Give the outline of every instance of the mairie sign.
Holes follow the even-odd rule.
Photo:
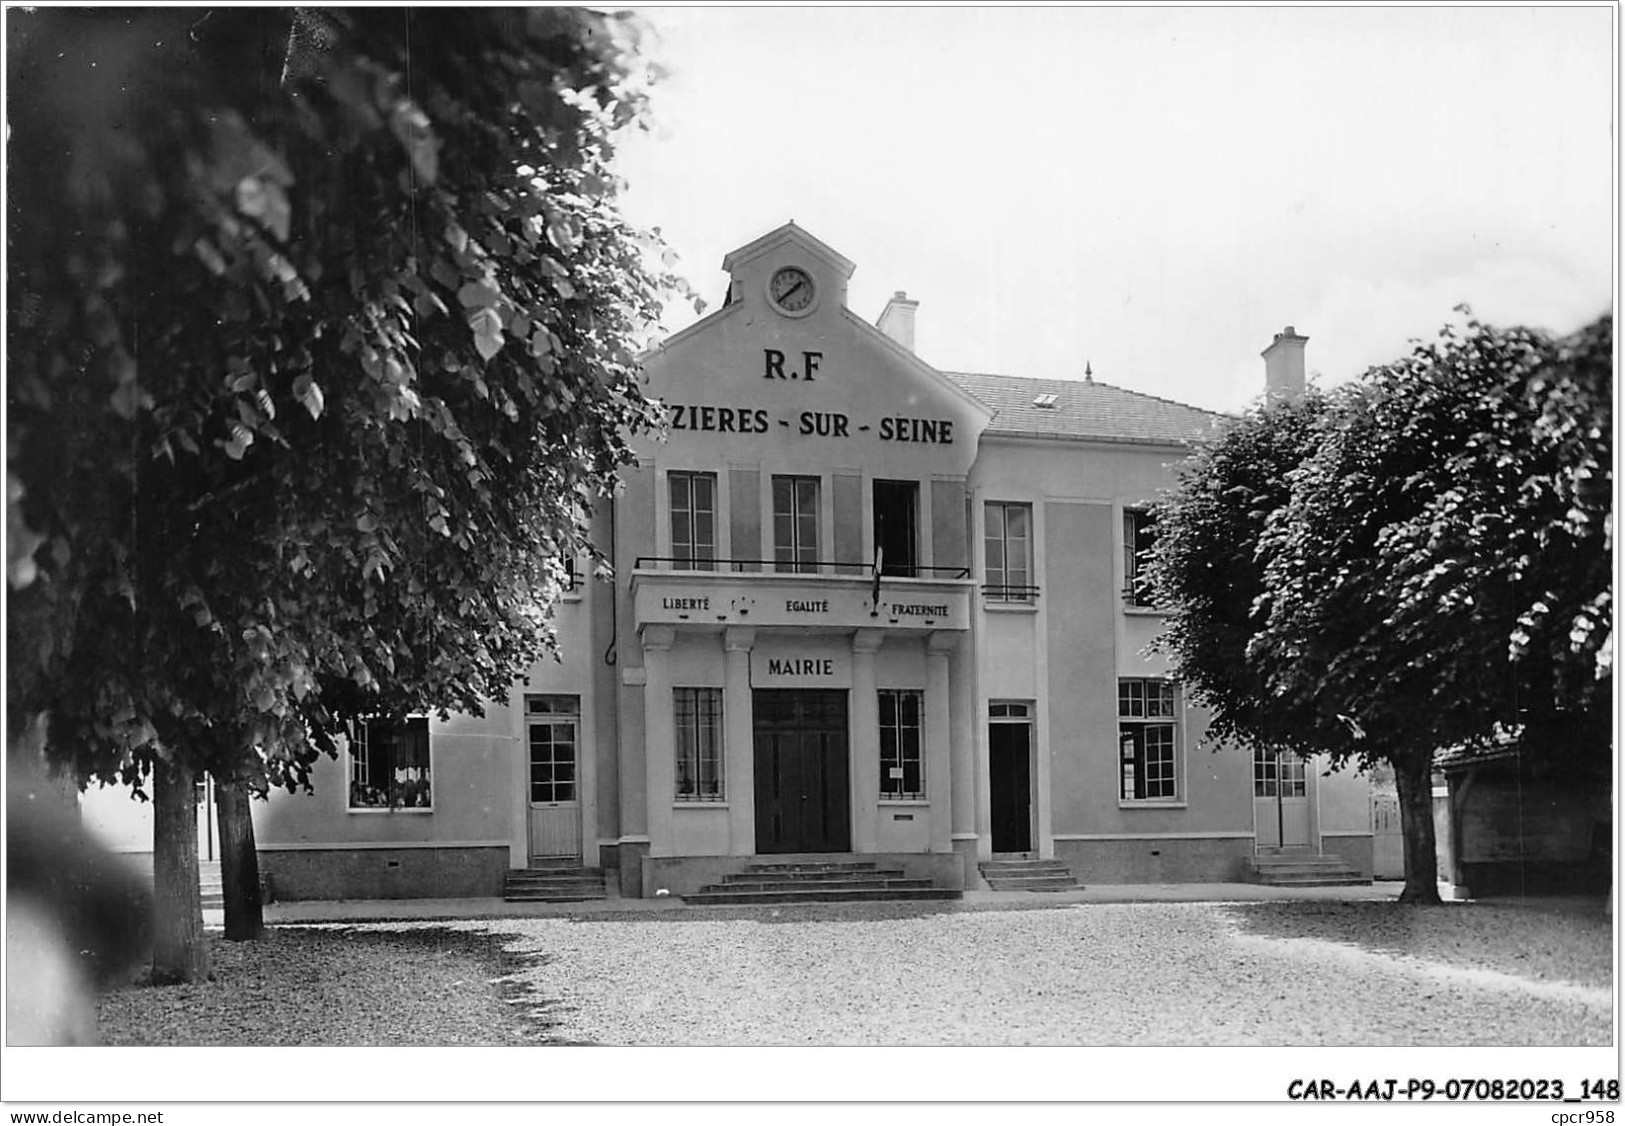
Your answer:
[[[847,647],[811,639],[802,641],[786,638],[760,639],[751,652],[751,685],[756,688],[802,688],[806,687],[851,688],[851,655]]]

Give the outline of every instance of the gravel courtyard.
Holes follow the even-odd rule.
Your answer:
[[[1272,934],[1246,926],[1259,908],[1197,904],[1125,904],[1032,910],[918,914],[875,910],[834,913],[804,908],[717,921],[686,918],[576,922],[531,920],[501,928],[518,937],[509,949],[542,957],[515,975],[512,986],[557,1001],[558,1032],[572,1040],[647,1045],[1605,1045],[1611,1036],[1612,1002],[1608,985],[1547,980],[1417,958],[1318,937]],[[1279,927],[1281,912],[1263,913]]]
[[[615,1045],[1595,1045],[1609,1043],[1612,1019],[1612,924],[1600,914],[1473,906],[1415,910],[1379,903],[1139,903],[975,910],[881,904],[293,928],[265,943],[231,945],[218,983],[176,991],[129,988],[107,998],[103,1018],[109,1043],[153,1042],[128,1029],[148,1024],[142,1008],[164,1003],[162,1022],[184,1043],[595,1043]],[[352,947],[357,965],[372,957],[366,944],[389,941],[425,960],[425,972],[405,975],[429,1001],[354,998],[355,1011],[399,1022],[399,1036],[380,1032],[387,1024],[314,1029],[308,1016],[289,1023],[287,1040],[252,982],[277,973],[279,957],[311,964],[310,941],[341,962]],[[255,1031],[236,1041],[229,1030],[184,1022],[221,989],[228,1014],[232,974],[244,975],[255,1002]],[[362,979],[335,968],[333,989],[363,989]],[[457,979],[437,990],[429,963],[437,960]],[[322,1010],[339,1015],[344,1007],[329,995]]]

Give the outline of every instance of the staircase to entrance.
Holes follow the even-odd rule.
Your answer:
[[[1254,857],[1253,867],[1259,883],[1272,886],[1299,887],[1368,885],[1372,882],[1370,878],[1362,875],[1337,855],[1318,854],[1303,848],[1261,848]]]
[[[506,876],[503,897],[508,902],[580,902],[606,899],[604,875],[601,868],[580,866],[578,860],[553,861],[533,860],[528,868],[509,870]]]
[[[979,862],[979,870],[991,889],[995,891],[1055,891],[1074,890],[1080,887],[1067,865],[1057,860],[1010,858]]]
[[[936,887],[931,879],[907,877],[901,868],[883,867],[872,861],[797,862],[753,863],[740,872],[725,875],[721,882],[704,886],[700,891],[683,897],[686,904],[738,905],[911,900],[959,900],[963,893],[958,889]]]

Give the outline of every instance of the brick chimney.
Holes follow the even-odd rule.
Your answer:
[[[879,330],[911,352],[915,351],[915,319],[919,302],[908,298],[904,291],[898,289],[891,298],[875,324]]]
[[[1304,351],[1308,338],[1297,334],[1291,325],[1275,335],[1272,342],[1261,354],[1266,364],[1266,403],[1271,404],[1282,400],[1301,398],[1306,387]]]

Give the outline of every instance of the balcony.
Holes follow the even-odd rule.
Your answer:
[[[827,561],[787,563],[756,559],[681,560],[665,557],[637,557],[631,582],[637,624],[728,625],[837,631],[870,628],[929,631],[968,629],[972,585],[967,568],[911,567],[906,575],[881,571],[877,599],[873,564]]]

